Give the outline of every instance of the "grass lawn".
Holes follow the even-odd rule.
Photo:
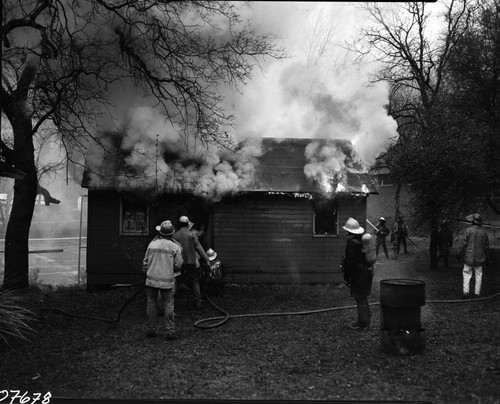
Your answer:
[[[144,292],[138,295],[123,312],[118,327],[96,320],[67,317],[56,312],[40,311],[40,307],[55,306],[72,313],[114,319],[124,302],[136,292],[137,288],[123,288],[93,293],[74,288],[32,288],[24,292],[27,302],[40,316],[35,326],[38,333],[29,341],[2,348],[0,366],[0,389],[45,393],[50,391],[53,396],[79,398],[303,400],[375,400],[426,401],[436,403],[500,403],[499,297],[477,301],[465,300],[457,303],[429,302],[421,309],[422,324],[425,329],[426,351],[421,355],[400,355],[383,353],[380,348],[380,309],[378,305],[380,280],[392,278],[424,280],[427,301],[461,299],[461,266],[453,258],[451,269],[429,270],[429,255],[414,248],[397,260],[382,260],[377,266],[370,302],[376,304],[372,306],[372,327],[367,331],[353,331],[346,326],[354,320],[356,313],[347,288],[336,285],[273,286],[257,285],[228,285],[222,296],[212,298],[216,304],[231,314],[297,312],[347,306],[348,308],[305,315],[230,318],[223,326],[204,330],[193,326],[196,320],[221,315],[207,303],[202,311],[192,310],[191,296],[186,292],[180,293],[176,301],[176,311],[183,316],[175,321],[181,339],[168,341],[161,337],[146,338],[144,330],[146,301]],[[500,292],[500,260],[497,255],[483,275],[483,296],[489,296]]]

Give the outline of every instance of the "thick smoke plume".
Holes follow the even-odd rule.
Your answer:
[[[127,173],[119,175],[115,180],[123,187],[153,187],[178,191],[189,189],[200,195],[217,200],[225,194],[237,191],[249,183],[255,170],[254,163],[261,152],[260,139],[266,137],[281,138],[342,139],[350,141],[361,169],[366,170],[397,136],[395,121],[387,115],[388,89],[383,83],[369,85],[369,70],[355,65],[354,58],[341,45],[351,38],[363,17],[358,8],[340,3],[276,2],[255,2],[249,7],[242,5],[242,16],[260,31],[274,34],[281,39],[290,58],[283,60],[272,60],[263,65],[263,72],[256,70],[253,79],[239,92],[229,88],[223,89],[226,110],[236,116],[236,125],[231,135],[236,145],[243,141],[247,145],[235,153],[196,141],[193,135],[185,136],[181,128],[169,123],[165,115],[149,104],[147,98],[130,92],[126,98],[120,97],[121,119],[114,117],[114,124],[122,128],[119,145]],[[346,156],[342,150],[312,142],[306,151],[307,164],[304,168],[304,174],[329,188],[332,181],[340,184],[339,191],[345,178]],[[97,152],[88,158],[92,166],[102,167],[105,155]],[[102,141],[117,145],[116,136],[109,137],[109,130]],[[94,177],[93,186],[104,185],[103,179]],[[141,181],[134,179],[129,174],[140,174]]]
[[[353,5],[338,3],[305,3],[258,3],[254,5],[254,20],[261,23],[263,29],[273,30],[284,39],[290,58],[267,66],[266,74],[255,79],[235,102],[240,131],[266,137],[321,139],[344,139],[351,142],[361,169],[368,170],[380,153],[386,150],[389,144],[397,138],[396,123],[387,113],[388,89],[383,83],[369,84],[370,69],[378,66],[357,66],[354,62],[355,57],[341,46],[355,35],[361,21],[365,21],[362,11]],[[306,150],[307,163],[304,170],[307,177],[325,185],[327,193],[331,192],[328,178],[341,183],[341,189],[346,157],[342,151],[333,147],[319,147],[315,141]]]
[[[165,115],[153,108],[143,106],[130,108],[124,128],[120,131],[106,131],[101,136],[105,149],[98,148],[91,154],[87,156],[87,162],[98,174],[91,177],[91,187],[104,187],[110,185],[121,188],[176,192],[187,191],[217,202],[224,195],[233,193],[246,186],[252,181],[255,168],[253,158],[261,153],[260,142],[247,141],[233,149],[220,148],[213,144],[204,144],[194,136],[183,136],[183,129],[170,123]],[[106,155],[107,150],[117,150],[116,154]]]
[[[346,156],[341,150],[333,146],[322,145],[318,142],[311,142],[306,148],[305,153],[307,163],[304,168],[304,172],[308,178],[314,179],[323,189],[325,194],[330,195],[334,192],[342,192],[342,184],[344,181],[342,177],[346,167],[345,162]],[[335,189],[333,184],[337,184]]]

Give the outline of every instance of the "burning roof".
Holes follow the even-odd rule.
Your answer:
[[[350,141],[344,140],[281,139],[265,138],[262,145],[263,153],[259,158],[259,164],[256,169],[254,180],[244,191],[268,191],[292,193],[298,192],[331,194],[341,192],[350,193],[379,194],[370,176],[363,168],[356,158]]]
[[[319,193],[330,196],[340,193],[355,194],[377,194],[377,190],[370,176],[356,157],[351,142],[346,140],[327,140],[263,138],[260,145],[242,143],[236,152],[222,152],[214,159],[215,154],[211,152],[209,161],[204,161],[201,155],[196,159],[183,157],[176,153],[162,152],[161,173],[156,169],[140,170],[136,167],[121,163],[119,158],[109,158],[96,167],[86,170],[82,180],[82,187],[90,189],[128,189],[155,190],[162,193],[175,192],[189,192],[218,201],[224,195],[241,192]]]

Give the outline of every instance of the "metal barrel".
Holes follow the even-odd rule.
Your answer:
[[[381,334],[381,348],[383,352],[404,355],[424,353],[425,348],[425,333],[421,323],[421,306],[425,305],[425,282],[419,280],[399,279],[386,279],[380,281]]]

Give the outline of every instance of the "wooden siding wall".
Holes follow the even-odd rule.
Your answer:
[[[149,241],[148,236],[120,236],[120,195],[115,192],[89,192],[88,203],[87,261],[87,285],[127,283],[139,282],[145,277],[142,273],[142,260],[146,245]]]
[[[141,282],[144,278],[142,270],[142,262],[147,246],[156,233],[155,226],[168,219],[177,227],[177,219],[182,215],[187,215],[197,220],[201,217],[209,216],[208,207],[196,203],[196,199],[191,196],[178,194],[161,196],[149,203],[149,235],[120,235],[120,202],[123,194],[111,191],[90,191],[88,199],[87,266],[87,285],[96,285],[124,284]]]
[[[228,283],[332,283],[342,282],[342,275],[339,269],[339,264],[345,248],[345,233],[341,228],[349,216],[355,217],[363,226],[366,216],[366,198],[343,198],[339,204],[339,237],[313,237],[313,211],[312,200],[256,193],[232,198],[225,198],[213,208],[204,244],[206,248],[213,247],[225,264]],[[121,236],[119,232],[121,195],[115,192],[89,191],[87,247],[87,282],[89,286],[141,282],[144,278],[142,271],[142,260],[148,244],[155,234],[154,227],[165,219],[171,219],[175,223],[179,215],[193,213],[184,210],[187,202],[189,207],[189,197],[170,196],[157,200],[150,205],[150,234],[146,236]]]
[[[339,237],[313,237],[313,206],[311,200],[277,195],[255,194],[250,196],[225,199],[216,206],[213,217],[213,246],[225,264],[228,283],[334,283],[343,281],[339,266],[345,247],[345,237],[342,226],[351,215],[364,223],[366,211],[366,198],[342,199],[339,206]]]

